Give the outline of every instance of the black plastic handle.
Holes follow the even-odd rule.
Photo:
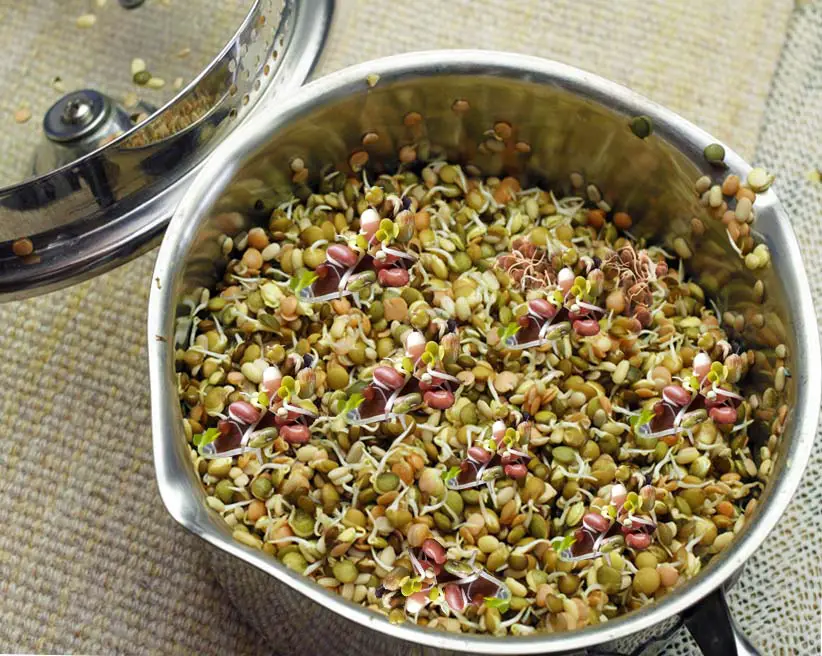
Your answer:
[[[688,611],[685,617],[685,624],[704,656],[761,656],[759,651],[755,648],[739,628],[733,618],[728,607],[724,590],[720,588],[704,598]]]

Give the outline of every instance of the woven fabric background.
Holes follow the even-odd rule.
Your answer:
[[[167,515],[157,494],[152,467],[144,318],[154,256],[148,255],[93,281],[29,301],[0,306],[0,652],[167,654],[175,653],[252,654],[270,651],[235,612],[207,569],[196,538],[181,530]],[[807,171],[822,164],[822,66],[822,7],[784,0],[695,0],[685,3],[656,0],[542,0],[525,0],[514,6],[504,0],[392,1],[343,0],[319,74],[362,60],[398,52],[439,47],[476,47],[512,50],[559,59],[621,82],[695,121],[746,156],[779,172],[778,189],[792,213],[810,264],[822,253],[822,185],[806,180]],[[761,549],[731,599],[740,622],[766,654],[819,654],[822,522],[818,488],[809,480],[779,528]],[[694,645],[680,635],[667,650],[672,654],[692,654]],[[810,268],[818,308],[822,307],[822,270]],[[822,455],[818,447],[811,469],[819,471]]]

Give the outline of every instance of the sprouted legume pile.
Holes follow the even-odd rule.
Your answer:
[[[373,179],[332,172],[315,191],[277,207],[266,226],[221,241],[228,263],[222,282],[179,322],[177,360],[186,434],[211,508],[221,514],[241,543],[262,550],[325,587],[391,618],[454,631],[523,634],[580,628],[643,606],[697,574],[707,560],[728,546],[752,512],[773,463],[769,447],[762,447],[756,466],[747,437],[759,401],[741,396],[739,385],[758,356],[727,335],[716,310],[674,255],[631,236],[632,217],[578,197],[562,197],[538,188],[522,189],[516,178],[481,178],[445,161]],[[736,194],[742,211],[749,211],[754,192],[731,175],[719,189],[720,197]],[[785,418],[785,405],[770,413],[772,450]],[[768,265],[766,247],[747,253],[751,269]],[[291,165],[297,177],[305,170],[299,159]]]

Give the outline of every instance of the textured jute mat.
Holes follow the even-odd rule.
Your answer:
[[[167,515],[157,494],[152,465],[144,318],[154,255],[148,255],[97,279],[44,297],[0,307],[0,652],[256,654],[270,651],[233,609],[207,569],[196,539],[179,528]],[[790,210],[802,242],[818,308],[822,306],[822,270],[815,265],[822,250],[822,185],[807,178],[808,171],[822,164],[822,7],[785,0],[695,0],[547,1],[462,0],[406,2],[343,0],[319,74],[370,58],[423,48],[472,47],[512,50],[558,59],[623,83],[678,112],[734,146],[741,154],[780,173],[777,189]],[[818,449],[802,490],[779,527],[759,551],[731,598],[737,618],[766,654],[819,654],[822,524],[817,476],[822,462]],[[672,654],[691,654],[694,645],[679,635],[667,650]]]

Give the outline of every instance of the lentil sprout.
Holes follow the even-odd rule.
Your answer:
[[[790,373],[780,358],[772,386],[760,397],[743,397],[740,386],[760,353],[742,351],[723,327],[723,317],[672,253],[631,236],[632,216],[598,206],[599,190],[576,174],[574,187],[595,198],[560,197],[539,188],[523,189],[516,178],[481,177],[443,160],[369,179],[364,151],[351,157],[353,175],[331,172],[310,190],[274,208],[266,226],[220,240],[229,264],[213,292],[205,291],[179,323],[176,357],[186,436],[211,509],[225,517],[237,540],[396,622],[409,621],[454,632],[509,634],[566,630],[597,624],[652,602],[691,578],[743,528],[765,483],[787,410],[780,397]],[[748,429],[773,436],[754,456],[748,443]],[[768,265],[767,248],[757,248],[745,259],[750,269]],[[290,162],[302,185],[309,172],[302,158]],[[740,181],[734,176],[712,193],[735,193]],[[692,254],[684,239],[674,252],[686,258]],[[497,139],[510,137],[506,124],[497,125]],[[711,180],[696,185],[705,193]]]
[[[703,153],[706,160],[712,164],[718,165],[724,163],[725,153],[724,147],[720,144],[716,143],[712,143],[705,147]]]
[[[644,139],[651,135],[653,131],[653,124],[651,119],[646,116],[637,116],[632,119],[630,123],[630,128],[634,135],[642,139]]]
[[[133,80],[135,84],[142,86],[147,85],[152,78],[152,76],[150,72],[144,69],[142,69],[133,73]]]

